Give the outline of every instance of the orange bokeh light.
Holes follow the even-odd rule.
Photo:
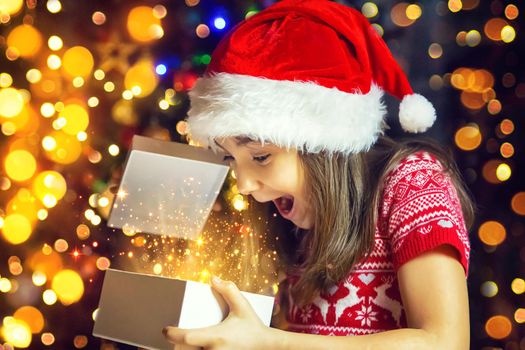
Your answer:
[[[500,244],[505,240],[506,236],[506,230],[504,226],[500,223],[496,221],[486,221],[479,227],[478,231],[478,235],[481,241],[485,244],[491,246],[496,246]]]
[[[507,337],[511,333],[512,329],[512,325],[509,319],[502,315],[492,316],[486,323],[485,326],[486,333],[491,337],[495,339],[502,339]]]

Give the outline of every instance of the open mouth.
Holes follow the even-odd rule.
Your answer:
[[[286,218],[290,218],[293,211],[294,205],[294,200],[293,196],[286,195],[284,196],[283,196],[273,200],[274,203],[277,208],[282,216]]]

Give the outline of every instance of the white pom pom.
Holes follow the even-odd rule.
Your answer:
[[[400,124],[405,131],[414,133],[423,132],[432,126],[436,118],[436,113],[432,104],[424,97],[418,94],[405,95],[399,107],[399,112]]]

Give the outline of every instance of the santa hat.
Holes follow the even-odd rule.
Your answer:
[[[187,118],[191,138],[205,146],[212,145],[211,140],[218,137],[245,136],[258,140],[270,142],[282,147],[293,148],[312,153],[323,151],[331,152],[354,153],[368,150],[383,131],[386,109],[382,100],[383,90],[402,100],[399,113],[400,123],[404,130],[415,133],[424,131],[432,125],[436,117],[432,104],[422,96],[414,93],[405,75],[380,36],[361,13],[351,8],[326,0],[284,0],[271,6],[237,25],[219,44],[213,53],[211,61],[204,76],[199,78],[189,93],[191,105]]]

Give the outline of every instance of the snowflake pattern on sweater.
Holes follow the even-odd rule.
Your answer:
[[[287,275],[288,289],[283,291],[282,297],[288,298],[289,308],[287,314],[288,330],[298,332],[327,335],[360,335],[369,334],[406,327],[406,318],[397,282],[397,270],[402,264],[423,253],[444,244],[452,245],[459,253],[461,263],[467,275],[470,244],[458,196],[449,176],[445,173],[442,165],[431,153],[421,151],[404,158],[386,177],[383,192],[383,200],[380,206],[374,241],[374,246],[369,256],[357,264],[343,281],[302,308],[295,306],[290,291],[298,279],[297,275]]]

